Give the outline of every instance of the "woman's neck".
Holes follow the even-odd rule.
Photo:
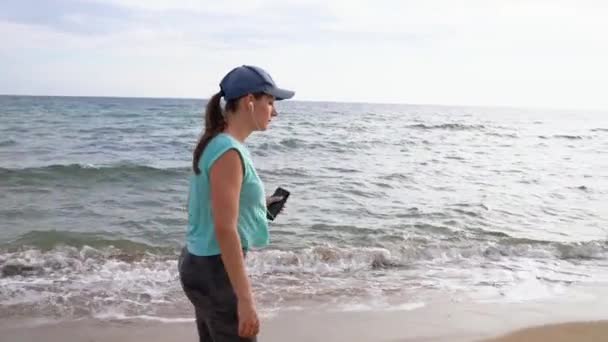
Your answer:
[[[240,122],[237,121],[233,122],[229,122],[227,126],[224,130],[224,133],[226,133],[230,135],[239,141],[243,143],[246,139],[252,132],[252,130],[239,123]]]

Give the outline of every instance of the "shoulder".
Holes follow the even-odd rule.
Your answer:
[[[220,133],[211,139],[207,147],[211,150],[218,149],[220,149],[224,147],[234,145],[235,143],[234,139],[232,138],[228,135],[224,133]]]
[[[205,169],[209,170],[212,165],[221,157],[227,152],[232,150],[236,150],[241,157],[243,153],[242,148],[238,142],[233,138],[226,134],[219,134],[210,140],[204,151],[202,161],[205,165]]]
[[[205,156],[204,157],[210,158],[214,158],[217,154],[221,154],[232,148],[238,149],[239,147],[236,141],[232,138],[226,134],[220,133],[211,139],[208,144],[205,148],[204,152]]]

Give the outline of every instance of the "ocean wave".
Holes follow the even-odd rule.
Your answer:
[[[408,303],[405,303],[394,305],[387,306],[386,303],[373,303],[369,304],[355,303],[341,305],[331,310],[337,312],[354,312],[377,311],[383,311],[387,312],[396,311],[411,311],[425,307],[427,303],[421,302],[412,302]]]
[[[167,177],[178,176],[184,176],[189,170],[185,168],[170,168],[162,169],[144,165],[122,163],[113,165],[101,166],[96,166],[88,164],[51,165],[39,167],[15,169],[0,168],[0,177],[7,179],[12,183],[16,185],[32,185],[49,181],[82,180],[107,180],[160,179]]]
[[[556,135],[552,136],[555,138],[559,138],[573,140],[578,140],[583,139],[583,137],[578,135]]]
[[[608,243],[604,241],[569,243],[546,242],[506,237],[498,237],[495,241],[481,242],[469,239],[445,239],[434,241],[422,238],[406,239],[401,245],[389,248],[375,247],[340,247],[329,245],[323,245],[292,251],[274,249],[251,252],[247,261],[252,273],[259,276],[267,274],[302,274],[327,275],[407,267],[428,262],[443,264],[457,263],[466,260],[481,262],[485,260],[496,261],[505,258],[519,258],[573,260],[608,259]],[[170,260],[176,260],[178,251],[176,248],[149,248],[133,243],[108,241],[93,247],[87,245],[76,247],[65,244],[57,245],[51,249],[29,248],[0,253],[0,270],[4,278],[13,277],[38,277],[50,274],[92,271],[99,266],[98,262],[123,263],[137,268],[144,264],[163,264]],[[89,260],[96,260],[91,265]]]
[[[288,138],[280,141],[279,144],[285,147],[292,149],[305,145],[306,143],[305,141],[300,139],[294,138]]]
[[[326,166],[321,168],[328,171],[335,172],[341,174],[348,173],[346,174],[356,173],[360,173],[362,172],[360,169],[348,168],[333,166]]]
[[[563,244],[556,244],[555,246],[558,253],[558,257],[561,259],[570,260],[580,260],[605,259],[608,255],[608,241],[590,241],[590,242]]]
[[[184,296],[178,279],[176,254],[162,255],[147,253],[140,258],[114,258],[130,252],[112,247],[100,248],[59,246],[51,250],[26,249],[0,253],[0,269],[5,270],[4,275],[0,277],[0,317],[35,316],[70,318],[88,317],[113,319],[130,318],[135,319],[142,316],[167,317],[166,312],[172,313],[169,317],[185,317],[191,307]],[[256,292],[262,311],[276,307],[279,302],[281,309],[311,298],[319,298],[323,304],[328,299],[344,303],[377,297],[377,292],[370,298],[369,289],[357,283],[331,282],[332,277],[346,277],[369,270],[380,271],[393,266],[389,251],[383,249],[365,248],[350,249],[318,246],[295,253],[275,250],[257,251],[248,254],[247,265],[256,286]],[[322,284],[313,284],[321,279]],[[371,273],[369,280],[374,279]]]
[[[585,138],[585,137],[578,135],[565,135],[560,134],[556,135],[552,135],[551,137],[548,137],[543,135],[537,136],[542,139],[547,139],[551,138],[558,139],[577,140],[581,140]]]
[[[581,242],[561,242],[529,239],[510,236],[502,232],[481,230],[476,230],[469,233],[452,232],[453,237],[436,241],[434,239],[422,238],[415,239],[415,243],[400,247],[404,255],[401,262],[412,261],[418,262],[426,260],[435,263],[456,263],[466,260],[473,260],[481,263],[489,261],[499,261],[505,259],[522,258],[536,260],[566,260],[571,261],[578,260],[582,261],[589,260],[608,260],[608,240],[596,240]]]
[[[255,271],[261,274],[285,271],[315,273],[319,271],[370,270],[385,268],[398,268],[412,263],[437,262],[452,262],[464,259],[495,259],[500,257],[549,258],[564,260],[575,260],[608,259],[608,240],[597,240],[581,242],[559,242],[513,237],[503,232],[482,230],[461,231],[425,224],[414,225],[408,234],[385,230],[351,226],[341,226],[317,224],[309,228],[314,231],[331,231],[344,234],[357,234],[366,237],[367,245],[371,244],[369,238],[379,239],[387,244],[368,246],[347,246],[341,247],[330,244],[323,244],[297,250],[267,249],[252,252],[248,261]],[[147,259],[164,260],[177,257],[180,247],[175,245],[158,246],[126,239],[112,239],[99,234],[51,230],[53,231],[32,231],[0,246],[0,270],[7,276],[45,273],[45,266],[51,266],[50,271],[69,266],[72,264],[53,263],[51,258],[41,258],[46,263],[10,263],[17,255],[33,253],[61,255],[60,260],[96,258],[106,260],[116,260],[128,263],[137,263]],[[389,239],[381,239],[385,236],[393,237]]]
[[[26,245],[16,249],[5,250],[0,255],[0,271],[3,278],[40,276],[79,271],[85,273],[93,271],[105,263],[123,263],[134,268],[144,265],[165,264],[166,261],[177,260],[178,248],[156,248],[142,249],[143,245],[131,242],[106,240],[103,244],[94,243],[95,247],[84,245],[79,247],[70,245],[66,243],[57,244],[52,248],[43,249]],[[290,272],[322,274],[345,271],[368,270],[395,267],[400,267],[398,258],[392,255],[388,249],[380,248],[344,248],[329,246],[317,246],[298,251],[270,250],[256,251],[249,254],[247,261],[253,274],[261,275],[269,273],[279,273]]]
[[[6,139],[4,140],[0,140],[0,147],[4,147],[13,146],[17,144],[17,141],[16,141],[12,139]]]
[[[401,242],[390,247],[341,246],[329,244],[318,245],[295,250],[269,249],[249,252],[246,262],[262,307],[271,308],[281,303],[282,307],[314,298],[321,301],[351,303],[353,298],[376,298],[385,291],[392,293],[396,287],[403,290],[429,278],[424,270],[439,270],[449,273],[462,267],[488,269],[494,265],[502,273],[506,262],[521,265],[521,258],[534,262],[541,260],[552,260],[557,263],[553,272],[559,273],[558,279],[569,282],[584,279],[579,275],[569,277],[567,273],[560,273],[563,262],[574,262],[608,258],[608,241],[565,243],[519,239],[502,235],[492,235],[491,239],[460,238],[404,237]],[[189,307],[179,284],[177,269],[178,248],[148,249],[146,245],[72,246],[62,244],[46,250],[24,246],[14,249],[0,248],[0,316],[39,315],[58,317],[104,317],[108,318],[167,317],[163,312],[170,312],[177,317],[184,317]],[[475,284],[478,279],[464,272],[460,281],[466,284]],[[441,276],[434,282],[444,282]],[[419,279],[413,274],[422,274]],[[452,277],[449,282],[457,281]]]
[[[257,170],[260,175],[274,176],[289,177],[295,179],[302,178],[306,179],[311,177],[310,173],[304,168],[293,168],[289,167],[285,168],[267,169],[259,167],[258,166]]]
[[[102,320],[119,321],[147,321],[165,323],[189,323],[195,321],[194,317],[167,317],[144,315],[134,315],[130,316],[120,312],[113,312],[112,310],[108,310],[110,311],[97,313],[93,315],[94,318]]]
[[[15,239],[4,244],[0,245],[0,251],[5,251],[14,252],[18,250],[35,249],[45,252],[58,247],[68,247],[79,248],[90,247],[97,249],[109,247],[111,253],[103,256],[117,259],[121,259],[125,261],[134,261],[138,260],[147,253],[164,254],[171,254],[173,250],[171,247],[161,246],[157,246],[125,239],[111,239],[101,234],[93,233],[51,230],[47,231],[31,231],[22,235]]]
[[[356,145],[352,142],[339,140],[309,141],[296,138],[286,138],[276,142],[267,142],[255,144],[251,146],[251,150],[254,155],[266,156],[270,153],[284,152],[296,150],[321,150],[340,153],[352,148],[360,148],[365,147],[366,143],[364,142],[357,141]]]
[[[176,256],[172,257],[146,253],[140,257],[118,258],[114,256],[129,255],[129,252],[111,247],[97,249],[87,246],[80,248],[65,246],[59,246],[47,251],[36,249],[25,249],[9,252],[0,253],[0,265],[3,275],[0,279],[0,316],[45,316],[66,318],[71,317],[90,317],[109,308],[118,308],[127,315],[154,314],[157,307],[166,307],[168,302],[175,302],[170,298],[180,291],[177,279]]]
[[[451,123],[446,123],[442,124],[429,125],[425,124],[414,124],[406,126],[408,128],[427,130],[480,130],[486,127],[483,125],[467,124]]]
[[[382,248],[365,247],[359,248],[337,247],[329,245],[325,246],[316,246],[297,251],[273,250],[261,251],[250,254],[247,262],[254,275],[262,276],[267,274],[290,273],[324,275],[349,272],[390,268],[403,266],[397,257],[393,255],[388,249]]]
[[[514,133],[503,133],[491,132],[487,132],[486,135],[499,137],[512,138],[517,138],[519,137],[518,134]]]

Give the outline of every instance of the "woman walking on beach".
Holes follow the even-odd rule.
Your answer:
[[[244,261],[248,248],[266,246],[269,242],[266,209],[268,204],[281,198],[266,199],[263,184],[257,174],[248,151],[243,143],[252,132],[266,130],[272,118],[277,115],[273,102],[293,97],[294,92],[278,88],[268,73],[259,67],[245,65],[233,69],[221,80],[219,92],[212,97],[207,104],[205,116],[205,130],[194,151],[193,158],[193,174],[190,180],[186,243],[179,260],[180,279],[185,293],[194,306],[198,333],[201,342],[255,341],[260,327],[253,294]],[[223,96],[225,103],[223,110],[220,101]]]

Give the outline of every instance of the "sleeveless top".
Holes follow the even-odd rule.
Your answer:
[[[248,149],[240,142],[228,134],[220,133],[209,141],[199,161],[200,174],[192,174],[189,183],[188,220],[186,239],[187,250],[192,254],[200,256],[209,256],[221,254],[216,236],[213,216],[211,207],[210,188],[210,170],[214,162],[229,150],[236,150],[240,155],[244,171],[239,200],[239,206],[237,230],[243,248],[247,250],[253,247],[262,247],[269,244],[268,222],[266,216],[266,203],[264,186],[255,169]]]

